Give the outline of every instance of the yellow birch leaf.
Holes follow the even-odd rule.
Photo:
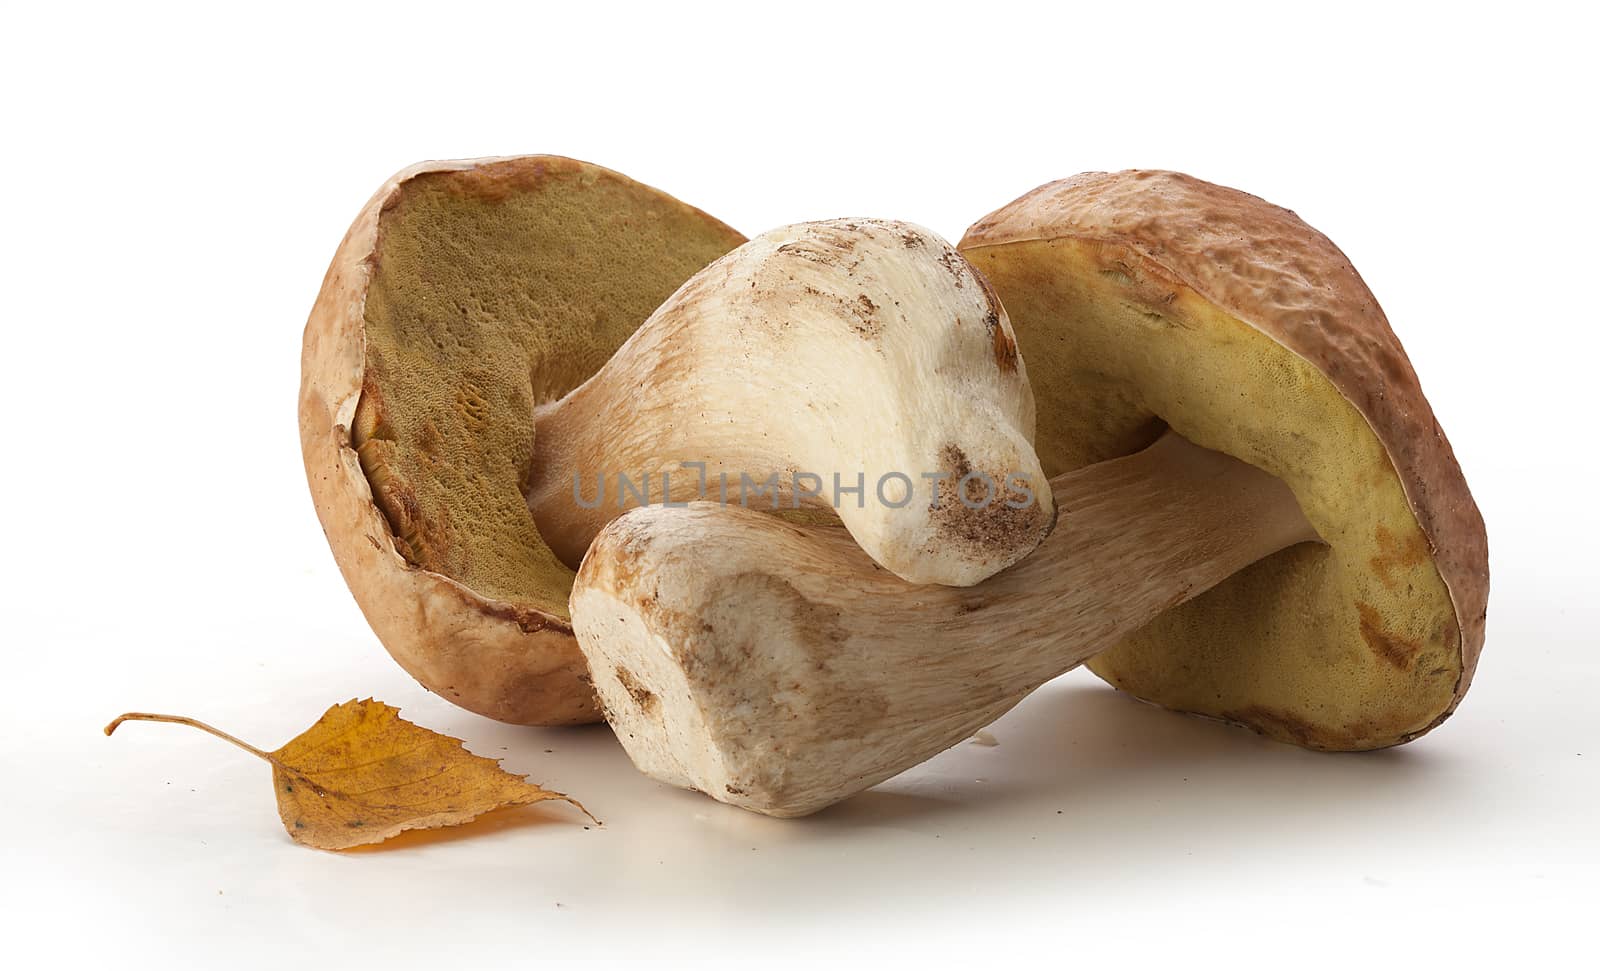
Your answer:
[[[124,721],[142,720],[184,724],[206,731],[270,763],[280,818],[295,842],[321,849],[338,850],[380,842],[407,830],[451,826],[466,822],[492,810],[554,799],[566,801],[594,819],[579,803],[563,794],[546,790],[502,769],[497,760],[471,754],[459,740],[427,730],[399,717],[397,708],[369,699],[332,706],[312,727],[274,752],[265,752],[199,721],[180,716],[139,713],[122,714],[104,729],[108,736]]]

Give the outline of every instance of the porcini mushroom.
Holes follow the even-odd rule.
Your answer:
[[[463,707],[503,721],[555,725],[598,720],[598,712],[565,607],[573,573],[545,545],[522,498],[535,448],[534,408],[566,393],[594,373],[654,309],[693,273],[744,241],[739,233],[695,208],[599,166],[553,156],[420,163],[390,178],[359,213],[333,260],[305,330],[299,412],[302,448],[313,499],[335,558],[368,623],[396,660],[426,687]]]
[[[912,585],[877,568],[839,529],[807,528],[708,502],[681,509],[651,506],[627,514],[601,533],[580,570],[572,599],[574,624],[611,724],[638,768],[659,780],[699,790],[725,802],[776,816],[804,815],[869,787],[970,736],[1036,688],[1181,602],[1270,553],[1316,537],[1285,485],[1258,469],[1170,434],[1140,453],[1060,476],[1052,485],[1062,521],[1032,556],[980,585],[965,588]]]
[[[574,623],[610,720],[636,764],[650,775],[762,813],[799,816],[861,790],[964,738],[1045,680],[1081,661],[1116,685],[1164,706],[1234,721],[1286,742],[1327,750],[1371,749],[1410,741],[1445,720],[1467,689],[1481,647],[1488,582],[1483,522],[1404,353],[1372,296],[1338,248],[1292,214],[1248,195],[1172,173],[1093,174],[1042,187],[977,223],[961,245],[1004,297],[1039,394],[1039,451],[1052,480],[1062,521],[1031,558],[982,584],[959,590],[912,586],[882,575],[827,530],[764,522],[718,506],[633,511],[597,537],[573,590]]]
[[[575,565],[595,530],[649,491],[648,477],[677,472],[677,495],[696,484],[695,462],[715,485],[731,471],[734,489],[776,487],[756,504],[793,500],[786,487],[802,474],[847,497],[839,512],[864,545],[915,579],[972,584],[1032,550],[1053,519],[1042,475],[1031,447],[1033,405],[1009,329],[993,295],[952,246],[913,226],[873,221],[812,224],[769,234],[673,291],[743,237],[682,202],[596,166],[548,155],[419,165],[392,178],[360,213],[335,258],[306,330],[300,412],[303,451],[314,500],[336,559],[370,624],[393,656],[426,687],[473,711],[513,723],[568,724],[599,717],[565,607]],[[581,474],[626,476],[643,494],[614,490],[610,502],[581,503],[577,490]],[[978,505],[957,491],[982,489],[972,475],[992,484],[993,498]],[[944,483],[947,502],[927,502]]]
[[[839,219],[787,226],[759,236],[701,271],[661,306],[596,375],[566,397],[539,410],[528,501],[543,538],[562,559],[575,567],[600,528],[634,504],[708,497],[753,507],[795,506],[802,499],[831,506],[865,552],[891,572],[913,582],[970,586],[1030,553],[1052,525],[1053,504],[1031,444],[1035,416],[1026,374],[998,299],[953,247],[925,229],[896,221]]]

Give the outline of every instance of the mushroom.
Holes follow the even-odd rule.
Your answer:
[[[1053,505],[1031,444],[1034,416],[1027,375],[995,294],[952,247],[926,229],[895,221],[840,219],[783,227],[753,239],[696,275],[657,310],[599,372],[572,393],[539,411],[528,502],[543,538],[560,558],[575,567],[600,528],[630,507],[654,501],[708,498],[755,508],[830,505],[867,555],[909,582],[971,585],[1014,563],[1037,545],[1053,523]]]
[[[777,230],[708,268],[743,240],[733,230],[668,196],[596,166],[548,155],[418,165],[392,178],[361,212],[336,255],[306,329],[300,414],[303,451],[314,500],[337,562],[374,630],[397,661],[426,687],[473,711],[513,723],[570,725],[600,717],[566,607],[574,567],[595,531],[626,505],[579,502],[580,474],[626,476],[637,489],[677,472],[675,494],[696,484],[695,462],[715,486],[731,471],[734,490],[778,485],[755,502],[817,503],[838,474],[844,521],[884,562],[918,580],[973,584],[1031,551],[1054,521],[1040,470],[1030,443],[1034,415],[1028,384],[998,301],[955,250],[932,234],[900,223],[839,221]],[[992,481],[993,501],[966,501]]]
[[[1169,434],[1142,452],[1060,476],[1051,484],[1063,520],[1032,556],[982,584],[966,588],[912,585],[877,568],[839,529],[804,527],[713,503],[636,509],[601,532],[579,572],[572,599],[574,624],[610,721],[636,766],[655,779],[705,792],[725,802],[775,816],[803,816],[863,790],[971,736],[1040,685],[1249,564],[1292,544],[1317,539],[1286,485],[1262,471]]]
[[[597,537],[573,587],[573,620],[609,719],[637,766],[652,776],[755,811],[788,817],[814,811],[890,776],[960,740],[1016,703],[1035,686],[1082,661],[1116,686],[1170,708],[1224,719],[1305,748],[1359,751],[1407,742],[1443,722],[1466,692],[1482,643],[1488,580],[1483,522],[1405,355],[1364,283],[1334,245],[1295,216],[1254,197],[1170,172],[1093,174],[1041,187],[976,224],[961,245],[1006,301],[1034,381],[1040,413],[1037,447],[1052,481],[1062,521],[1032,557],[980,585],[958,590],[912,586],[877,573],[834,532],[763,521],[717,505],[635,510]]]
[[[335,559],[373,630],[398,662],[428,689],[472,711],[508,722],[551,725],[596,721],[599,715],[566,608],[573,573],[545,545],[522,498],[534,452],[534,408],[565,394],[595,372],[654,309],[693,273],[744,241],[739,233],[695,208],[599,166],[553,156],[421,163],[389,179],[360,212],[334,257],[305,330],[299,410],[302,449],[312,496]]]

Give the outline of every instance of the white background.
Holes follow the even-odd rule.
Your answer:
[[[667,965],[872,964],[959,957],[994,965],[1411,965],[1461,959],[1584,960],[1600,892],[1600,661],[1593,411],[1597,315],[1594,25],[1576,4],[1412,12],[1403,4],[1278,4],[1226,12],[1213,3],[874,8],[869,3],[485,9],[432,5],[205,7],[8,5],[0,38],[3,151],[4,669],[0,755],[3,947],[9,967],[343,966],[461,968],[641,955]],[[748,233],[797,220],[859,214],[912,219],[955,239],[972,220],[1039,183],[1089,169],[1169,166],[1293,207],[1344,247],[1389,311],[1489,522],[1494,578],[1487,647],[1474,690],[1448,726],[1404,749],[1359,756],[1320,756],[1132,703],[1084,674],[1052,684],[995,726],[996,747],[967,744],[837,809],[798,823],[761,819],[638,777],[605,728],[546,732],[495,725],[433,699],[391,664],[362,621],[326,550],[302,478],[294,421],[301,328],[336,243],[359,206],[390,172],[419,159],[525,152],[563,153],[611,166],[705,208]],[[108,741],[99,727],[126,708],[191,713],[271,748],[308,726],[331,702],[372,694],[592,806],[607,826],[589,831],[559,806],[385,851],[337,856],[293,846],[279,827],[264,765],[176,726],[131,725]]]

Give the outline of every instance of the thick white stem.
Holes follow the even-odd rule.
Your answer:
[[[525,494],[541,533],[556,555],[576,566],[596,532],[641,497],[620,488],[624,477],[651,502],[664,502],[664,478],[670,477],[673,500],[743,496],[753,509],[792,504],[796,474],[832,506],[865,552],[891,571],[911,581],[972,585],[1028,554],[1049,530],[1054,512],[1032,444],[1033,398],[1003,310],[983,280],[953,248],[928,231],[901,222],[836,220],[788,227],[758,237],[699,273],[667,301],[590,381],[536,415],[534,477]],[[945,496],[968,474],[971,504],[952,501],[930,511],[941,474]],[[1035,502],[1008,486],[1013,475],[1031,482]],[[750,487],[776,481],[778,497],[760,496]],[[976,507],[985,479],[994,485],[992,502]]]
[[[609,719],[636,765],[649,775],[758,812],[781,816],[808,814],[881,781],[963,740],[1042,684],[1113,644],[1169,608],[1209,589],[1247,565],[1289,545],[1317,539],[1285,484],[1258,469],[1170,434],[1141,453],[1064,475],[1053,482],[1060,523],[1033,555],[982,584],[963,589],[909,584],[876,567],[839,529],[803,529],[760,514],[704,503],[678,509],[640,508],[612,524],[595,542],[580,571],[571,602],[576,632]]]

